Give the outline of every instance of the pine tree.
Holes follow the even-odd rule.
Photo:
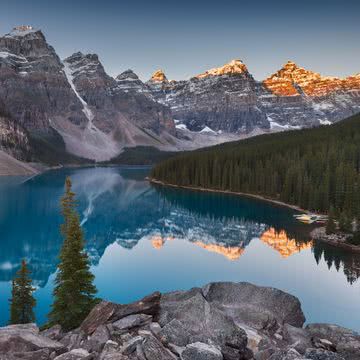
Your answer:
[[[49,316],[50,324],[60,324],[66,331],[78,327],[96,303],[95,295],[97,291],[93,283],[94,277],[90,270],[90,264],[89,259],[84,249],[83,231],[80,225],[79,216],[76,209],[75,195],[72,191],[72,186],[70,178],[67,178],[65,184],[65,193],[61,201],[62,211],[64,221],[61,226],[61,230],[64,240],[60,255],[60,261],[55,282],[54,294],[54,302]]]
[[[333,207],[331,207],[329,213],[328,220],[326,226],[326,234],[332,234],[336,232],[336,226],[334,218],[334,211]]]
[[[343,212],[340,216],[339,221],[339,228],[341,231],[349,233],[352,232],[352,225],[351,220],[347,215],[347,214]]]
[[[30,271],[27,266],[25,260],[23,260],[20,268],[12,282],[12,297],[10,301],[10,324],[25,324],[30,323],[35,321],[35,315],[33,309],[36,305],[36,301],[33,295],[34,289],[32,285],[32,281],[30,277]]]

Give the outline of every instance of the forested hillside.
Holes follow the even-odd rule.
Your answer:
[[[337,216],[343,215],[349,218],[360,218],[360,114],[334,125],[302,130],[285,132],[260,136],[246,140],[230,143],[192,152],[169,159],[156,166],[152,171],[152,178],[168,183],[179,185],[242,192],[260,195],[319,212],[328,212],[332,206],[335,210]]]

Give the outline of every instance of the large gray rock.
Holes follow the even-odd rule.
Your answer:
[[[69,351],[73,349],[80,348],[86,338],[86,337],[85,333],[78,329],[67,333],[64,337],[61,338],[59,342],[63,344]]]
[[[43,349],[48,349],[51,351],[60,351],[65,347],[61,343],[50,339],[43,336],[39,333],[39,329],[33,324],[26,325],[12,325],[5,327],[0,328],[0,353],[28,352],[35,351]]]
[[[283,328],[283,334],[284,340],[288,343],[301,354],[305,353],[306,349],[310,348],[313,346],[310,335],[305,329],[292,326],[293,325],[285,324]]]
[[[10,359],[17,360],[48,360],[50,356],[50,350],[48,349],[42,349],[40,350],[28,352],[16,352],[11,354],[7,354],[8,356],[7,358],[5,354],[0,354],[0,359],[3,360],[12,360]]]
[[[81,329],[85,334],[89,335],[93,333],[99,326],[105,324],[111,317],[114,313],[117,307],[117,305],[113,303],[105,301],[102,302],[95,306],[86,318],[81,325]]]
[[[74,349],[69,352],[62,354],[56,357],[54,360],[81,360],[79,359],[90,360],[91,358],[91,354],[90,356],[89,352],[84,349]]]
[[[41,335],[42,335],[53,340],[60,340],[64,335],[64,333],[60,325],[55,325],[43,331],[42,330]]]
[[[121,319],[127,316],[135,314],[142,314],[151,315],[155,317],[158,315],[161,295],[160,292],[155,292],[149,295],[138,301],[128,304],[121,304],[117,305],[115,310],[111,318],[112,323],[117,320]]]
[[[115,342],[111,340],[109,340],[105,345],[99,357],[99,360],[126,360],[127,358],[125,355],[121,354],[119,345]]]
[[[272,354],[268,359],[269,360],[299,360],[306,359],[300,355],[295,349],[282,349],[284,350],[279,350]]]
[[[181,357],[182,360],[223,360],[223,357],[221,351],[217,348],[213,346],[204,343],[198,342],[187,345],[186,349],[182,352]]]
[[[138,345],[142,344],[143,340],[144,339],[140,336],[135,336],[127,342],[121,347],[120,352],[125,355],[128,355],[133,353],[136,349]]]
[[[112,326],[117,330],[122,330],[131,329],[137,327],[141,327],[147,324],[150,324],[152,320],[152,316],[151,315],[141,314],[134,314],[125,317],[113,323]]]
[[[285,323],[301,328],[305,321],[299,300],[295,297],[280,290],[274,288],[257,286],[249,283],[238,283],[222,282],[220,283],[213,283],[206,285],[203,289],[203,293],[207,301],[215,305],[234,320],[237,325],[244,324],[253,328],[261,330],[265,329],[272,332]]]
[[[308,349],[305,353],[305,355],[304,355],[306,359],[317,360],[344,360],[346,359],[342,356],[340,354],[321,349]]]
[[[189,343],[200,342],[207,343],[210,339],[215,344],[220,346],[223,353],[229,354],[227,358],[234,357],[238,357],[245,352],[247,344],[247,337],[245,331],[237,326],[231,318],[216,306],[206,301],[202,293],[201,289],[192,289],[187,292],[175,292],[162,295],[160,315],[159,321],[160,325],[164,327],[174,319],[178,320],[189,335]]]
[[[316,339],[326,339],[336,346],[336,351],[340,354],[346,359],[356,360],[360,359],[360,335],[354,331],[346,328],[335,325],[329,324],[314,323],[316,324],[310,324],[306,326],[306,329],[314,339],[313,341],[316,341]]]
[[[141,347],[142,351],[144,355],[147,360],[175,360],[178,358],[162,345],[162,344],[156,337],[149,335],[150,336],[146,337]]]
[[[94,352],[100,353],[105,344],[110,338],[110,333],[106,325],[100,325],[91,336],[86,338],[85,340],[81,342],[81,347],[85,349],[90,352]]]
[[[174,344],[178,346],[186,346],[189,342],[189,340],[190,334],[179,320],[175,319],[173,319],[173,320],[166,324],[161,330],[158,334],[158,335],[162,342],[166,343],[170,343]]]

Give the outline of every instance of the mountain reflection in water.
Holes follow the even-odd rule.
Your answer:
[[[155,257],[159,267],[168,255],[169,261],[177,264],[189,262],[194,271],[191,278],[184,275],[185,283],[173,281],[170,288],[199,285],[201,280],[249,280],[238,276],[235,268],[222,271],[220,267],[228,267],[220,261],[236,264],[245,261],[245,267],[251,258],[254,265],[266,262],[274,256],[278,257],[277,262],[285,261],[298,266],[296,261],[290,260],[306,252],[306,266],[319,264],[322,268],[335,269],[344,274],[344,281],[353,284],[360,275],[360,257],[321,243],[313,243],[308,235],[310,227],[293,220],[294,211],[257,200],[223,194],[208,193],[168,188],[150,185],[144,180],[149,168],[106,168],[69,169],[49,172],[29,180],[12,185],[8,182],[0,183],[0,239],[1,243],[0,262],[0,286],[9,282],[19,268],[21,260],[25,258],[30,264],[34,281],[41,289],[47,286],[50,276],[55,273],[62,240],[59,233],[61,221],[59,204],[66,176],[71,176],[74,190],[77,196],[86,242],[86,249],[89,253],[95,274],[100,271],[97,279],[100,290],[102,281],[100,265],[114,267],[118,249],[132,250],[122,254],[122,261],[138,261],[137,267],[154,266]],[[215,278],[208,278],[210,271],[214,266],[220,266]],[[149,254],[135,259],[130,254],[139,252]],[[158,284],[159,288],[169,289],[170,284]],[[259,281],[269,286],[264,277]],[[148,243],[155,253],[150,252]]]

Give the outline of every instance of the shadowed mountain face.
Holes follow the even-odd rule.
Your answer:
[[[107,75],[96,54],[75,53],[62,62],[53,48],[47,42],[41,31],[26,26],[16,28],[8,34],[0,38],[0,100],[11,117],[17,124],[37,136],[49,138],[53,135],[54,130],[62,136],[67,151],[81,157],[100,161],[110,159],[119,153],[124,146],[144,145],[163,146],[170,145],[162,138],[175,133],[175,129],[170,110],[153,99],[141,94],[127,93],[118,87],[116,80]]]
[[[188,150],[235,140],[265,132],[302,128],[334,123],[360,111],[360,74],[343,79],[324,76],[302,68],[290,61],[279,70],[263,81],[256,81],[241,60],[234,60],[220,67],[208,70],[185,81],[170,81],[162,70],[157,70],[148,82],[143,83],[132,70],[128,70],[114,78],[108,75],[96,54],[84,54],[77,52],[61,61],[54,48],[48,44],[43,33],[28,26],[20,26],[0,38],[0,100],[14,125],[12,131],[21,128],[37,139],[36,150],[31,145],[28,153],[32,160],[48,162],[48,157],[38,157],[38,151],[55,153],[60,146],[62,154],[58,154],[55,162],[75,162],[66,152],[81,158],[103,161],[116,157],[125,147],[150,146],[169,151]],[[18,134],[7,134],[5,141],[10,141]],[[6,151],[21,160],[21,153]],[[45,144],[56,144],[55,149]]]
[[[109,245],[116,243],[126,249],[133,249],[141,241],[150,240],[153,247],[159,250],[169,242],[188,241],[200,249],[221,255],[229,260],[236,261],[246,252],[246,248],[254,239],[258,239],[285,258],[314,246],[308,236],[308,228],[294,220],[292,211],[255,200],[218,194],[208,194],[150,186],[144,179],[148,172],[147,168],[137,170],[122,168],[89,168],[76,170],[65,170],[50,172],[16,185],[0,184],[0,192],[2,205],[0,211],[0,236],[2,240],[2,250],[0,256],[0,281],[9,281],[19,267],[22,258],[26,258],[31,265],[35,282],[41,286],[46,284],[49,276],[56,271],[57,258],[62,242],[59,232],[61,222],[59,204],[63,191],[65,176],[71,176],[74,190],[78,197],[82,223],[86,238],[86,247],[93,265],[97,265]],[[351,261],[348,257],[336,251],[331,253],[331,258],[338,263],[346,262],[349,271]],[[329,250],[323,249],[325,258]]]

